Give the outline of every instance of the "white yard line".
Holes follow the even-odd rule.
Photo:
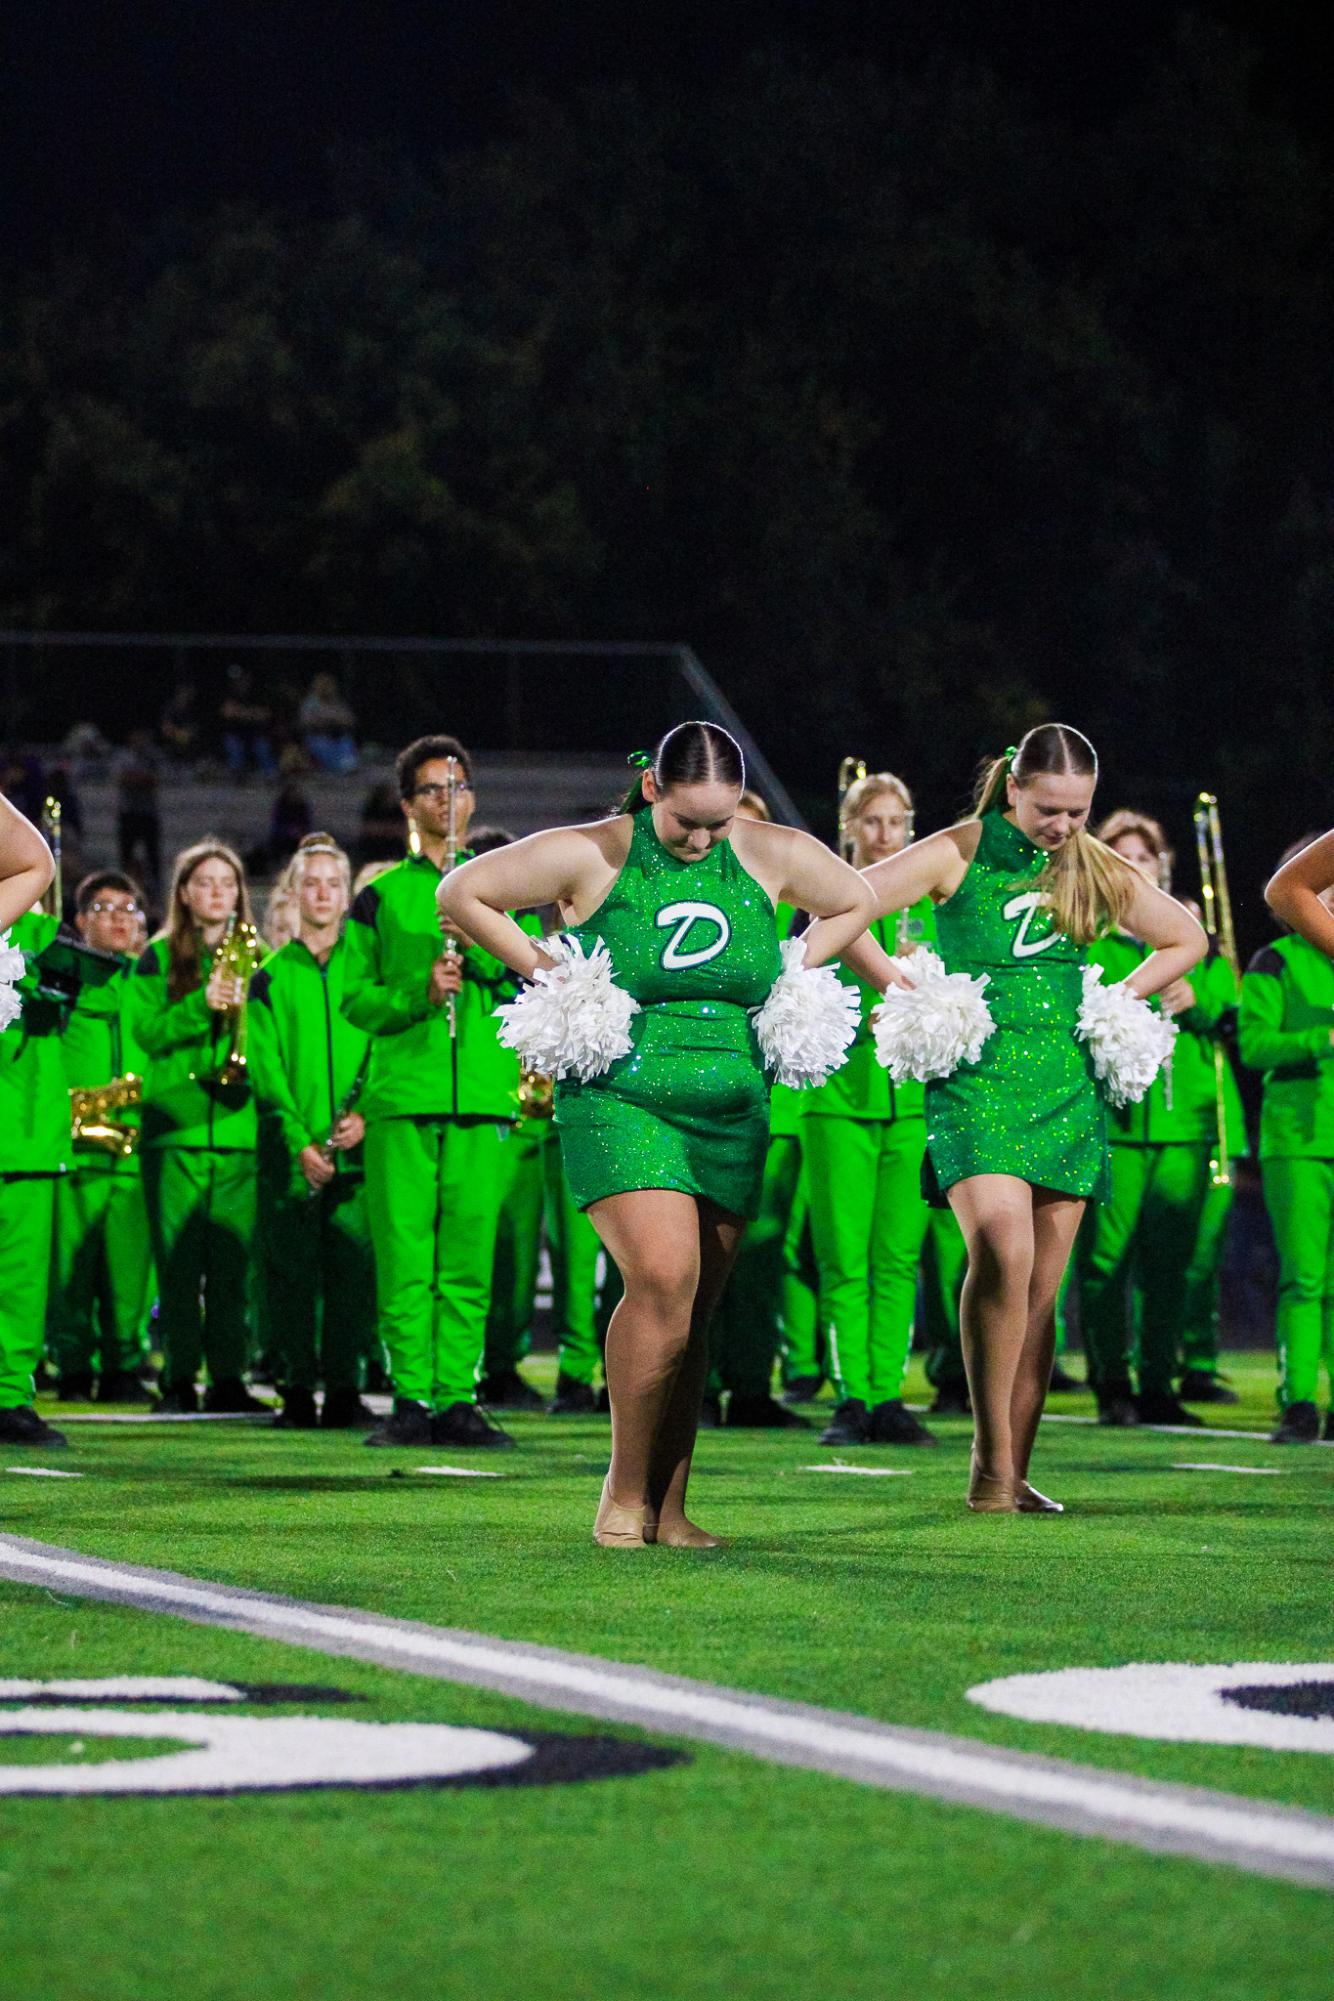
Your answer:
[[[1172,1462],[1172,1470],[1196,1470],[1217,1473],[1248,1475],[1280,1475],[1285,1469],[1275,1467],[1235,1465],[1215,1462]]]
[[[156,1570],[108,1562],[16,1537],[0,1537],[0,1577],[163,1614],[495,1691],[535,1705],[717,1745],[779,1764],[812,1768],[852,1781],[972,1806],[1040,1824],[1334,1889],[1334,1819],[1260,1800],[1141,1780],[1108,1771],[765,1697],[590,1657],[230,1587]]]
[[[829,1474],[846,1474],[863,1477],[911,1477],[911,1469],[891,1467],[874,1467],[833,1463],[802,1466],[799,1471]]]

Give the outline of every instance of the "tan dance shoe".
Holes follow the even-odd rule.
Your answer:
[[[1014,1481],[981,1473],[975,1454],[970,1461],[970,1477],[967,1498],[967,1507],[974,1512],[1019,1512]]]
[[[1016,1505],[1019,1512],[1046,1514],[1059,1514],[1065,1512],[1064,1506],[1034,1488],[1026,1479],[1018,1483],[1016,1489]]]
[[[621,1549],[642,1549],[647,1546],[648,1538],[645,1531],[645,1510],[643,1506],[635,1508],[622,1506],[613,1501],[609,1492],[609,1474],[605,1481],[593,1530],[593,1540],[601,1547]]]

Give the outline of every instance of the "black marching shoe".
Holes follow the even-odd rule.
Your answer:
[[[375,1413],[363,1401],[355,1388],[339,1388],[325,1391],[320,1420],[321,1429],[345,1429],[370,1428],[376,1424]]]
[[[58,1380],[56,1394],[60,1402],[82,1402],[91,1401],[93,1397],[93,1377],[91,1371],[85,1372],[61,1373]]]
[[[544,1401],[540,1393],[514,1368],[483,1377],[478,1387],[478,1401],[487,1407],[514,1411],[536,1411],[544,1409]]]
[[[151,1393],[139,1375],[132,1370],[116,1369],[102,1372],[97,1388],[97,1400],[102,1403],[125,1403],[144,1404],[151,1401]]]
[[[182,1380],[177,1382],[163,1382],[159,1394],[152,1405],[153,1412],[158,1415],[177,1416],[197,1413],[199,1407],[198,1392],[193,1380]]]
[[[546,1407],[548,1416],[570,1416],[596,1413],[599,1407],[597,1395],[592,1385],[561,1373],[558,1376],[553,1397]]]
[[[282,1406],[273,1419],[273,1428],[294,1429],[316,1429],[319,1421],[314,1392],[307,1388],[294,1387],[282,1390]]]
[[[835,1445],[854,1445],[870,1443],[870,1421],[866,1403],[857,1399],[845,1399],[836,1406],[832,1420],[820,1436],[819,1443]]]
[[[728,1428],[755,1428],[789,1430],[810,1429],[810,1420],[789,1409],[766,1392],[758,1393],[733,1392],[729,1398],[725,1422]]]
[[[722,1414],[721,1399],[719,1395],[706,1391],[702,1399],[697,1420],[697,1430],[720,1428],[722,1422]]]
[[[1314,1402],[1298,1401],[1288,1405],[1283,1411],[1280,1422],[1270,1436],[1270,1442],[1278,1444],[1305,1444],[1318,1442],[1320,1434],[1319,1414]]]
[[[218,1414],[271,1414],[272,1406],[251,1393],[240,1377],[218,1379],[205,1388],[203,1407],[206,1412]]]
[[[812,1402],[816,1400],[823,1385],[823,1377],[816,1375],[794,1377],[783,1388],[781,1400],[786,1405],[799,1405]]]
[[[432,1416],[428,1406],[412,1400],[396,1398],[390,1415],[378,1423],[363,1442],[368,1447],[428,1447],[432,1442]]]
[[[1115,1381],[1095,1387],[1098,1425],[1116,1428],[1135,1428],[1141,1424],[1141,1412],[1129,1381]]]
[[[945,1385],[937,1388],[934,1400],[929,1409],[929,1414],[939,1416],[950,1415],[971,1416],[972,1408],[966,1384],[960,1385]]]
[[[435,1414],[430,1423],[430,1442],[437,1446],[496,1449],[513,1447],[515,1440],[500,1427],[490,1423],[477,1405],[460,1401]]]
[[[69,1444],[66,1436],[46,1423],[33,1406],[19,1406],[0,1409],[0,1443],[38,1447],[46,1449],[66,1448]]]
[[[1178,1393],[1183,1403],[1200,1403],[1224,1405],[1236,1405],[1240,1400],[1237,1392],[1226,1385],[1216,1374],[1201,1370],[1188,1370],[1182,1375]]]
[[[883,1400],[871,1410],[869,1418],[869,1443],[913,1446],[934,1446],[939,1442],[925,1425],[906,1407],[901,1399]]]
[[[1141,1424],[1165,1426],[1203,1427],[1204,1420],[1186,1408],[1171,1391],[1140,1392],[1135,1402]]]
[[[1049,1392],[1060,1394],[1078,1393],[1086,1389],[1088,1385],[1065,1370],[1058,1359],[1053,1365],[1049,1385]]]

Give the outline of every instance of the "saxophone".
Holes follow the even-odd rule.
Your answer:
[[[131,1072],[99,1086],[70,1088],[71,1136],[75,1144],[105,1152],[117,1158],[128,1158],[136,1152],[139,1139],[139,1127],[115,1119],[114,1113],[141,1104],[142,1080]]]
[[[212,970],[220,970],[244,983],[241,1002],[227,1013],[231,1024],[228,1051],[216,1080],[225,1087],[245,1086],[249,1080],[247,1053],[248,994],[244,989],[263,958],[263,950],[256,926],[245,920],[238,921],[234,912],[228,920],[227,929]]]

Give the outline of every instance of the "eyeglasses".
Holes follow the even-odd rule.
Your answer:
[[[416,787],[412,796],[437,802],[447,799],[451,790],[451,786],[436,783]],[[467,780],[458,779],[452,789],[455,794],[469,792],[473,789]]]
[[[121,915],[132,918],[138,918],[144,914],[141,906],[134,902],[120,903],[113,903],[100,899],[94,899],[86,908],[88,914],[101,915]]]

